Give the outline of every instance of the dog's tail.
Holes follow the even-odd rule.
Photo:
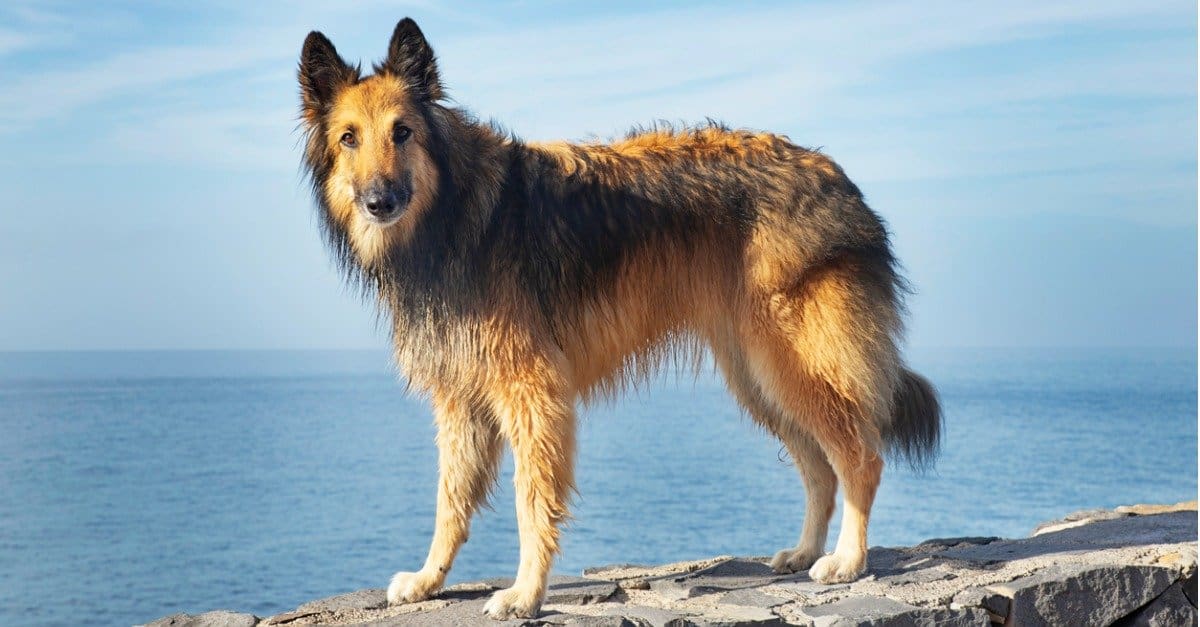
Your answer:
[[[884,430],[883,438],[889,452],[905,459],[914,469],[923,470],[931,467],[937,455],[941,439],[942,423],[942,414],[937,392],[927,379],[905,368],[901,373],[899,384],[895,391],[892,421]]]

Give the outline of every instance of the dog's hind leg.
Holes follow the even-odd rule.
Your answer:
[[[840,480],[843,492],[843,514],[841,528],[834,552],[818,559],[808,571],[813,580],[823,583],[845,583],[856,579],[867,569],[867,531],[871,509],[882,474],[883,462],[878,452],[860,440],[856,440],[844,446],[835,445],[829,449],[829,457]],[[825,440],[832,443],[835,438],[825,434]]]
[[[796,546],[778,551],[771,561],[771,568],[778,573],[790,573],[806,570],[823,556],[830,520],[834,512],[837,486],[837,477],[825,454],[815,440],[809,435],[801,434],[784,441],[785,445],[804,480],[806,495],[806,508],[801,536]]]
[[[391,580],[387,593],[388,603],[395,604],[424,600],[440,589],[460,547],[467,540],[471,518],[495,484],[502,447],[502,441],[494,416],[490,411],[470,402],[435,393],[434,405],[439,455],[439,477],[434,534],[426,562],[419,572],[397,572]]]
[[[802,533],[796,546],[778,551],[772,560],[771,566],[777,573],[790,573],[808,569],[824,552],[829,523],[835,508],[837,478],[832,467],[817,442],[795,420],[789,419],[763,395],[763,391],[748,370],[741,349],[729,340],[711,342],[715,359],[727,382],[732,393],[753,419],[773,434],[783,443],[801,476],[805,489],[806,503]]]
[[[893,339],[898,327],[888,288],[856,265],[833,265],[813,272],[798,289],[764,296],[742,334],[747,344],[748,367],[766,396],[789,419],[811,435],[826,456],[841,485],[844,503],[842,525],[834,553],[817,559],[808,572],[813,579],[824,583],[849,582],[866,570],[868,520],[883,469],[881,429],[888,424],[900,366]]]

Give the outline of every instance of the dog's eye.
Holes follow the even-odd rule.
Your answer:
[[[402,144],[412,135],[412,131],[409,127],[398,124],[394,126],[393,135],[393,139],[396,144]]]
[[[353,132],[347,131],[341,136],[340,141],[343,145],[347,147],[352,148],[356,147],[357,143],[356,137]]]

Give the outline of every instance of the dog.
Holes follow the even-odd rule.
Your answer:
[[[775,554],[770,566],[780,574],[804,571],[821,583],[852,582],[867,568],[867,524],[887,453],[924,465],[936,455],[942,420],[935,388],[905,366],[899,354],[906,283],[898,272],[885,225],[838,165],[818,151],[799,147],[784,136],[708,124],[692,127],[662,125],[641,129],[611,143],[530,143],[448,105],[433,50],[414,21],[405,17],[395,28],[385,59],[368,75],[344,60],[323,33],[309,33],[298,65],[304,162],[327,241],[350,282],[376,300],[390,325],[395,360],[411,388],[430,397],[437,427],[439,476],[434,536],[423,568],[393,576],[386,595],[390,604],[419,602],[438,592],[469,530],[470,520],[495,483],[503,445],[512,449],[521,559],[512,587],[495,592],[483,609],[491,618],[535,617],[542,603],[574,484],[577,403],[612,396],[674,357],[700,362],[706,348],[745,413],[781,440],[804,479],[807,506],[799,543]],[[823,552],[839,484],[844,500],[843,524],[833,553]]]

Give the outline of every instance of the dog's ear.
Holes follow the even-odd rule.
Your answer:
[[[387,58],[382,67],[383,70],[404,80],[417,96],[432,101],[442,99],[443,91],[438,72],[434,53],[415,21],[407,17],[398,22],[391,39]]]
[[[307,36],[302,49],[298,75],[301,92],[303,118],[310,123],[314,123],[329,110],[337,91],[357,80],[358,70],[348,64],[340,57],[331,41],[320,32],[313,31]]]

